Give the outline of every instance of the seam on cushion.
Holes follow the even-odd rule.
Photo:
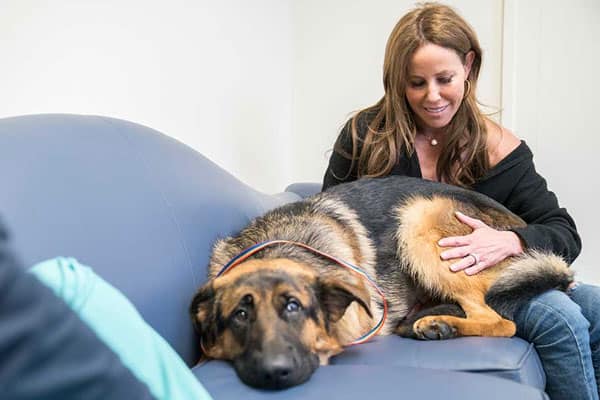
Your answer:
[[[468,368],[456,369],[459,371],[471,372],[476,373],[488,373],[492,374],[497,373],[509,373],[517,371],[521,371],[526,361],[531,355],[535,349],[533,343],[528,343],[527,349],[519,359],[516,363],[516,367],[510,368]],[[546,380],[545,375],[539,371],[543,371],[543,367],[539,361],[536,364],[536,372],[542,383],[542,388],[545,387]],[[522,379],[522,374],[518,374],[518,380],[510,379],[511,380],[516,381],[514,382],[524,383]],[[502,377],[505,379],[509,379],[510,378],[506,378]]]
[[[169,218],[173,223],[178,234],[178,241],[183,249],[188,266],[189,273],[190,271],[194,282],[198,281],[197,277],[195,274],[193,265],[190,253],[184,241],[182,240],[183,234],[177,218],[174,214],[172,206],[163,190],[159,188],[156,190],[165,206]],[[150,168],[146,159],[133,145],[127,134],[123,132],[121,128],[113,121],[109,118],[101,116],[95,116],[99,119],[112,128],[117,133],[123,137],[125,141],[129,144],[137,158],[142,162],[145,172],[149,172]],[[141,125],[136,125],[149,129],[152,129]]]
[[[533,346],[530,342],[527,348],[527,349],[522,356],[517,362],[517,368],[514,369],[520,369],[522,368],[524,364],[526,359],[530,356],[531,352],[532,352]]]
[[[527,349],[521,358],[517,363],[518,368],[512,370],[516,371],[522,370],[527,360],[534,354],[535,350],[533,343],[529,343]],[[536,370],[540,379],[542,382],[543,387],[545,387],[546,381],[545,373],[541,373],[544,371],[541,362],[538,357],[536,364],[537,367]]]
[[[507,368],[500,368],[478,369],[466,368],[463,370],[468,371],[486,371],[490,372],[495,371],[507,371],[507,372],[520,370],[523,366],[525,362],[525,361],[531,353],[533,346],[532,344],[529,344],[527,349],[524,353],[517,361],[515,364],[515,367]]]

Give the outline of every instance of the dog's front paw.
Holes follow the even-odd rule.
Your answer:
[[[413,329],[417,337],[424,340],[442,340],[456,337],[458,333],[456,328],[439,317],[434,316],[422,317],[413,324]]]

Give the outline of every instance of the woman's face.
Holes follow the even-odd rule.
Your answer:
[[[465,85],[464,81],[468,76],[474,54],[471,52],[467,54],[466,63],[463,64],[457,53],[453,50],[433,44],[425,44],[416,50],[410,62],[408,79],[406,89],[406,98],[415,116],[418,130],[435,130],[446,127],[456,113],[464,97]]]

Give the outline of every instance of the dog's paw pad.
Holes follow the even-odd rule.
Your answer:
[[[441,340],[453,338],[457,336],[457,328],[440,319],[431,318],[423,318],[415,322],[414,326],[414,330],[418,338],[425,340]]]

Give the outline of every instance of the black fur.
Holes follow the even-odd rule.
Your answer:
[[[543,274],[531,274],[530,278],[517,281],[499,281],[490,288],[485,297],[486,303],[506,319],[514,320],[514,316],[521,306],[527,303],[535,297],[549,290],[554,289],[565,291],[573,280],[572,274],[567,274],[555,271],[548,271]]]

